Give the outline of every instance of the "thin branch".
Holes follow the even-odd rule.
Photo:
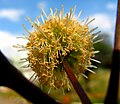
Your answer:
[[[1,52],[0,50],[0,68],[1,66],[0,71],[0,86],[5,86],[10,88],[16,91],[17,92],[22,96],[34,104],[61,104],[57,102],[49,96],[42,91],[36,86],[29,82],[17,69],[9,63],[9,62]]]
[[[72,71],[72,70],[67,61],[63,61],[63,65],[66,72],[74,88],[78,95],[81,100],[82,104],[92,104],[90,100],[84,91],[82,87],[76,78]]]

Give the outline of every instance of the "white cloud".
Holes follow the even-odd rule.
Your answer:
[[[0,18],[4,19],[2,18],[8,19],[12,21],[19,21],[21,16],[26,12],[24,10],[10,9],[3,9],[1,10],[0,11]]]
[[[111,2],[109,2],[106,6],[108,10],[115,10],[117,6],[115,3]]]
[[[103,33],[107,33],[110,37],[111,40],[110,40],[112,43],[112,45],[114,41],[114,37],[115,25],[115,18],[114,17],[110,17],[108,14],[102,13],[97,13],[99,14],[95,14],[89,17],[94,18],[96,19],[90,24],[90,26],[91,28],[96,27],[98,27],[97,31],[98,30],[99,30]]]
[[[18,39],[16,38],[17,36],[11,33],[6,31],[1,31],[0,29],[0,49],[6,57],[12,59],[12,60],[16,60],[17,58],[17,61],[21,58],[27,55],[26,54],[25,52],[20,52],[16,51],[19,49],[13,47],[13,45],[20,44],[21,44],[25,45],[27,42],[27,40],[22,39]]]
[[[24,39],[22,39],[18,38],[20,39],[15,38],[19,36],[16,35],[6,31],[1,31],[0,29],[0,49],[5,56],[9,59],[10,59],[14,62],[14,66],[18,69],[21,69],[21,66],[28,64],[28,62],[20,63],[19,63],[21,58],[26,58],[27,56],[27,52],[24,51],[18,52],[18,49],[13,47],[13,45],[19,44],[24,45],[28,42],[28,41]],[[33,72],[29,69],[27,70],[20,70],[23,74],[25,77],[29,79],[33,74]]]
[[[111,19],[107,14],[101,14],[103,13],[98,14],[100,13],[96,14],[95,14],[91,16],[91,18],[95,18],[95,21],[91,23],[91,26],[94,27],[99,27],[99,29],[105,32],[108,32],[112,30],[110,29],[112,29],[114,25],[113,26],[113,21]]]

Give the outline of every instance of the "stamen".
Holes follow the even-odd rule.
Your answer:
[[[62,10],[60,12],[61,16],[60,14],[62,20],[63,17],[64,11],[64,6],[62,4]]]
[[[24,63],[29,61],[27,60],[23,60],[25,61],[21,61],[18,63]]]
[[[32,81],[31,79],[32,83],[33,82],[37,79],[38,75],[37,77],[37,73]]]
[[[67,31],[68,23],[68,13],[66,16],[66,29]]]
[[[72,9],[70,9],[70,14],[68,16],[68,21],[69,21],[72,15]]]
[[[15,44],[17,45],[13,45],[13,47],[18,48],[27,48],[23,45]]]
[[[79,19],[82,13],[82,11],[80,11],[77,17],[77,21]]]
[[[31,66],[32,65],[29,64],[21,66],[21,68],[27,68]]]
[[[95,59],[90,58],[90,60],[95,61],[93,62],[101,63],[101,62]]]
[[[40,7],[42,11],[42,12],[47,19],[48,19],[48,17],[45,12],[41,5],[40,6]]]
[[[57,7],[56,10],[53,15],[55,17],[58,12],[58,11]]]
[[[51,91],[51,87],[50,87],[48,92],[48,96],[49,95]]]
[[[41,14],[41,18],[43,22],[44,24],[45,22],[45,21],[43,17],[43,14]]]
[[[19,49],[18,52],[23,51],[28,51],[28,49],[26,48],[22,49]]]
[[[22,58],[19,60],[24,60],[28,61],[28,58]]]
[[[35,22],[35,25],[36,23],[39,27],[40,25],[41,24],[39,20],[40,16],[37,16],[34,22]]]
[[[75,4],[72,14],[71,18],[72,16],[72,19],[74,15],[76,10],[76,6]]]
[[[96,27],[92,29],[88,32],[91,33],[97,29],[99,28],[97,27]]]
[[[89,65],[88,67],[94,68],[98,68],[97,67],[93,65]]]
[[[22,24],[22,25],[26,32],[27,32],[31,35],[32,35],[31,32],[28,31],[24,24]]]
[[[87,78],[88,80],[88,76],[86,76],[86,75],[82,73],[83,77]]]
[[[32,27],[34,24],[29,17],[26,18],[27,20],[31,25]]]
[[[64,96],[65,94],[64,88],[63,87],[62,90]]]
[[[100,31],[97,32],[93,34],[96,35],[102,32]]]
[[[96,35],[93,37],[93,40],[97,38],[99,35],[100,34]]]
[[[100,39],[92,43],[94,44],[98,43],[104,40],[102,39]]]
[[[93,19],[89,21],[86,25],[88,25],[93,21],[96,19],[94,17]]]
[[[87,25],[87,23],[89,19],[89,17],[85,20],[84,25]]]
[[[94,54],[96,54],[100,52],[101,51],[93,51]]]
[[[92,73],[95,74],[95,72],[87,68],[86,70],[87,70]]]
[[[16,37],[17,39],[21,39],[19,38],[24,39],[30,39],[27,37]]]
[[[36,73],[34,72],[35,73],[31,76],[29,80],[31,81],[33,77],[34,77]]]
[[[53,12],[52,8],[50,8],[50,12],[51,16],[53,16]]]

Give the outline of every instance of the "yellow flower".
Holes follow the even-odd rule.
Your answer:
[[[89,31],[89,23],[91,23],[94,19],[90,20],[88,19],[82,23],[79,20],[80,13],[79,12],[78,17],[74,18],[74,13],[72,9],[70,9],[70,12],[64,15],[64,7],[62,7],[62,9],[59,13],[57,9],[56,10],[53,14],[52,8],[50,13],[48,16],[42,8],[42,13],[40,16],[43,23],[41,23],[38,19],[40,18],[38,18],[33,22],[32,22],[29,17],[28,20],[31,24],[33,28],[34,32],[27,32],[29,33],[28,37],[25,38],[29,40],[25,47],[28,51],[28,58],[26,59],[29,63],[29,65],[34,72],[36,77],[41,85],[44,85],[55,89],[67,87],[70,88],[70,83],[66,73],[63,66],[63,61],[66,60],[69,64],[72,69],[73,72],[77,78],[81,75],[81,74],[85,76],[84,73],[87,70],[93,73],[95,73],[93,71],[88,68],[91,67],[97,68],[95,67],[97,66],[91,65],[91,60],[100,63],[100,62],[94,59],[92,59],[98,51],[95,51],[93,44],[94,44],[93,40],[99,32],[95,33],[93,33],[93,31],[98,28],[95,28]]]

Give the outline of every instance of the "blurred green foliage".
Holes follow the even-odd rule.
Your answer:
[[[110,41],[110,36],[108,34],[102,33],[104,34],[100,34],[100,36],[95,40],[102,39],[103,39],[103,41],[94,45],[95,49],[95,50],[99,50],[101,52],[97,54],[96,55],[95,57],[96,59],[101,61],[101,64],[95,65],[99,67],[110,68],[112,59],[112,43]],[[95,62],[94,65],[96,64]]]

